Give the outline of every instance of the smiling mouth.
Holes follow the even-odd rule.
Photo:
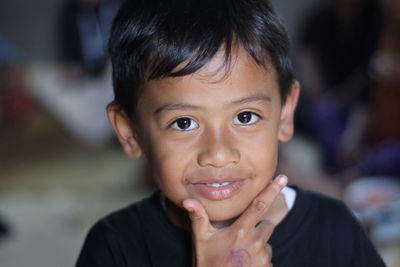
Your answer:
[[[245,183],[245,179],[240,179],[238,180],[221,182],[221,183],[216,182],[198,183],[192,183],[191,185],[196,194],[197,194],[204,198],[211,200],[222,200],[227,199],[232,197],[238,193]]]
[[[229,185],[233,182],[225,182],[223,183],[208,183],[205,185],[210,186],[216,188],[222,187],[225,186]]]

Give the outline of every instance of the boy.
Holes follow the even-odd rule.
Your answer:
[[[378,266],[385,266],[360,227],[341,203],[294,187],[285,187],[287,179],[283,174],[272,180],[276,168],[278,143],[288,141],[293,133],[293,116],[299,93],[299,84],[294,81],[288,54],[288,37],[267,0],[221,0],[217,1],[171,0],[130,1],[124,3],[114,21],[110,42],[115,100],[107,107],[108,117],[126,154],[134,158],[145,155],[159,190],[151,197],[108,216],[96,224],[89,233],[76,266],[273,266]]]

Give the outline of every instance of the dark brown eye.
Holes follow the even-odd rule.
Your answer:
[[[234,121],[235,124],[242,125],[247,125],[252,124],[258,121],[260,117],[256,114],[252,112],[248,111],[244,112],[242,112],[237,115]]]
[[[186,131],[194,129],[198,126],[196,122],[193,120],[189,118],[185,117],[175,120],[171,125],[171,127],[175,129],[180,130]]]

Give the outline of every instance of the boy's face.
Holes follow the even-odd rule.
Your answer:
[[[150,81],[146,85],[137,107],[137,131],[127,127],[126,117],[121,115],[112,123],[126,152],[135,158],[144,152],[148,159],[152,173],[157,184],[166,197],[179,207],[185,198],[195,198],[203,204],[211,221],[220,221],[233,218],[241,214],[255,197],[272,179],[277,163],[278,140],[285,141],[291,138],[293,130],[292,118],[298,95],[298,85],[294,84],[292,92],[283,108],[280,98],[278,81],[275,69],[270,67],[268,71],[256,64],[247,53],[240,49],[228,73],[220,68],[224,59],[217,56],[201,70],[192,75]]]

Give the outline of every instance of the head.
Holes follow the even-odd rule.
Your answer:
[[[267,0],[208,1],[180,0],[125,1],[114,21],[110,41],[110,52],[113,68],[113,81],[115,100],[108,108],[109,119],[126,153],[133,158],[145,155],[151,167],[155,181],[168,199],[178,207],[186,197],[193,197],[202,202],[212,220],[225,220],[239,215],[256,195],[269,183],[276,169],[278,141],[288,141],[293,133],[293,114],[297,102],[299,87],[294,81],[288,53],[289,45],[287,34]]]
[[[400,25],[400,1],[398,0],[384,0],[383,3],[385,14],[387,17],[388,22],[393,24],[398,29]]]

